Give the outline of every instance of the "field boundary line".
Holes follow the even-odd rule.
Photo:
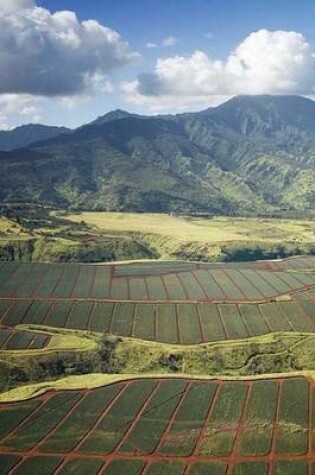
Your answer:
[[[15,332],[14,328],[12,327],[8,328],[7,327],[8,333],[8,334],[6,338],[2,344],[0,348],[0,350],[6,350],[6,348],[5,348],[7,344],[11,339],[13,335]]]
[[[76,299],[76,295],[75,297],[74,292],[77,282],[78,282],[80,273],[81,273],[82,267],[80,264],[76,264],[75,267],[75,276],[74,278],[72,287],[70,292],[69,293],[69,299]]]
[[[80,395],[79,400],[74,403],[73,404],[65,415],[58,421],[56,423],[34,447],[27,452],[31,455],[34,451],[36,452],[44,442],[52,436],[55,432],[71,415],[80,404],[87,396],[88,394],[88,390],[84,393],[77,391]]]
[[[205,296],[205,299],[201,302],[208,303],[212,303],[213,299],[211,298],[209,298],[208,293],[205,289],[204,285],[202,283],[199,279],[195,272],[196,272],[196,270],[192,270],[191,273],[197,282],[198,284],[201,288]],[[199,270],[201,270],[200,268]]]
[[[70,320],[70,315],[74,307],[75,302],[71,302],[70,307],[69,305],[69,309],[66,316],[63,326],[60,328],[69,328],[68,326],[69,318]]]
[[[175,316],[176,324],[177,340],[178,344],[183,344],[183,343],[180,326],[178,311],[178,304],[176,303],[177,304],[173,304],[175,309]]]
[[[202,322],[200,309],[200,305],[198,302],[196,305],[195,303],[196,312],[198,320],[200,330],[201,342],[199,343],[206,343],[206,342],[203,325]],[[210,305],[205,303],[204,305]]]
[[[16,469],[18,469],[23,463],[26,460],[27,456],[26,454],[22,454],[20,455],[21,459],[17,461],[17,463],[12,467],[11,468],[6,474],[7,475],[11,475],[15,473]]]
[[[108,330],[108,333],[114,334],[112,332],[112,328],[114,317],[115,312],[117,304],[119,304],[119,302],[114,302],[112,308],[110,316],[108,322],[107,326]]]
[[[237,429],[234,436],[233,441],[232,449],[230,454],[231,460],[230,465],[228,468],[226,475],[233,475],[234,464],[237,460],[239,453],[238,446],[240,435],[244,428],[247,414],[248,407],[251,395],[253,383],[251,382],[247,382],[245,383],[247,391],[245,399],[240,412],[240,417],[238,423]]]
[[[160,276],[162,283],[162,284],[164,288],[167,299],[167,301],[171,301],[171,300],[168,288],[167,287],[166,283],[164,279],[164,275],[162,275]]]
[[[158,443],[152,453],[154,454],[158,454],[162,455],[159,451],[163,445],[166,440],[166,439],[170,432],[171,427],[176,418],[177,414],[183,403],[189,391],[193,385],[193,384],[192,380],[188,381],[185,387],[182,392],[181,392],[177,394],[181,394],[180,398],[173,410],[169,418],[169,420],[162,434]]]
[[[123,436],[112,451],[111,453],[124,453],[128,454],[130,452],[123,452],[125,451],[120,452],[122,446],[126,443],[129,436],[132,432],[133,430],[141,419],[142,416],[145,416],[146,409],[148,405],[162,384],[162,382],[161,381],[157,381],[147,396],[147,397],[142,406],[139,410],[135,417],[133,419],[128,428],[123,435]],[[138,454],[138,450],[137,448],[137,452]]]
[[[222,271],[226,277],[235,287],[239,292],[241,296],[244,300],[244,302],[246,302],[250,301],[250,299],[243,290],[233,278],[233,277],[230,276],[226,268],[223,268]]]
[[[91,281],[90,287],[88,293],[88,297],[90,300],[91,296],[92,290],[94,286],[95,282],[96,274],[96,267],[95,265],[91,266],[93,267],[93,275]]]
[[[30,348],[34,341],[37,335],[38,334],[31,332],[27,332],[32,334],[32,337],[26,349],[26,350],[30,349],[32,348]]]
[[[46,265],[45,268],[45,270],[42,276],[39,277],[41,278],[37,280],[37,283],[33,291],[31,292],[30,297],[32,299],[36,298],[36,294],[38,287],[42,284],[43,280],[46,276],[48,273],[50,269],[50,265]]]
[[[269,333],[273,333],[274,332],[271,327],[262,309],[260,308],[265,305],[266,305],[267,302],[263,303],[257,304],[256,303],[258,311],[261,316],[261,317],[265,323],[267,327],[268,329],[269,327]]]
[[[286,320],[290,327],[293,332],[297,331],[293,326],[293,325],[288,315],[286,315],[286,314],[282,309],[278,302],[275,302],[278,309],[280,313],[281,314],[282,314],[285,320]]]
[[[230,301],[225,291],[218,281],[217,280],[214,275],[211,274],[211,269],[206,269],[206,270],[209,275],[214,281],[221,291],[222,294],[224,298],[223,297],[222,303]]]
[[[277,392],[277,396],[276,409],[271,439],[269,456],[268,456],[270,464],[269,467],[268,475],[272,475],[273,467],[273,461],[275,460],[276,456],[276,445],[279,426],[279,417],[281,401],[283,385],[283,379],[279,379],[277,382],[278,391]]]
[[[96,305],[97,302],[92,302],[92,304],[89,314],[86,327],[86,331],[91,331],[90,327],[92,316],[94,312]]]
[[[197,278],[195,274],[195,270],[191,270],[190,273],[191,277],[196,281],[197,285],[198,286],[200,287],[203,294],[204,294],[204,298],[200,301],[202,302],[206,302],[208,301],[208,297],[207,293],[204,288],[203,286]]]
[[[313,326],[313,331],[315,331],[315,325],[311,318],[310,317],[304,309],[302,303],[297,299],[293,301],[295,302],[295,303],[298,307],[303,315],[305,315],[305,316],[311,324],[312,328]]]
[[[209,298],[208,293],[205,289],[204,285],[202,283],[198,277],[198,275],[196,275],[196,271],[201,270],[207,273],[207,269],[195,269],[197,270],[193,270],[192,272],[196,280],[202,289],[206,296],[204,303],[213,303],[214,299],[213,298]]]
[[[72,455],[76,454],[77,455],[83,456],[87,455],[83,452],[80,452],[80,449],[84,443],[91,435],[94,431],[101,423],[103,419],[104,419],[115,404],[120,397],[126,390],[128,386],[133,382],[131,381],[127,381],[122,383],[122,387],[118,390],[116,394],[98,418],[91,427],[87,431],[81,439],[73,448],[71,451]],[[88,455],[93,456],[93,454],[87,454]]]
[[[249,280],[247,276],[243,273],[244,269],[240,268],[239,267],[238,271],[246,281],[252,285],[257,291],[261,296],[261,300],[266,300],[267,297],[266,297],[255,283],[254,280],[252,281]],[[252,270],[255,271],[255,269]]]
[[[115,265],[110,265],[109,279],[108,290],[108,298],[113,300],[112,291],[113,282],[115,278],[116,278],[114,274],[115,274]]]
[[[308,446],[307,455],[308,459],[312,456],[313,450],[313,397],[314,383],[313,385],[310,381],[309,383],[309,388],[308,407]],[[309,475],[312,475],[311,465],[309,463],[308,469]]]
[[[144,282],[144,285],[147,298],[146,300],[149,301],[151,300],[150,293],[149,295],[149,290],[147,281],[147,277],[145,277],[143,278]]]
[[[6,285],[9,280],[11,279],[21,266],[21,263],[19,262],[16,267],[17,268],[13,268],[9,274],[1,284],[1,287]],[[7,298],[9,297],[4,297]]]
[[[128,275],[127,277],[125,277],[127,284],[127,300],[131,300],[129,301],[133,300],[131,298],[131,293],[130,278]]]
[[[221,389],[223,382],[216,380],[218,381],[214,381],[216,385],[214,393],[211,401],[208,408],[206,415],[204,419],[204,422],[201,428],[198,436],[196,440],[195,445],[191,451],[191,455],[194,456],[198,457],[198,453],[208,426],[210,420],[216,403],[220,395]]]
[[[52,394],[44,394],[40,404],[26,416],[22,419],[16,427],[7,434],[4,437],[0,438],[1,444],[2,445],[4,441],[17,431],[21,429],[23,429],[24,425],[28,423],[30,419],[50,401],[53,396],[53,392],[50,393]],[[24,454],[23,453],[23,451],[19,452],[17,450],[17,454],[18,453]],[[15,403],[8,403],[11,404],[17,404]],[[25,453],[27,453],[27,451],[24,452]],[[7,451],[10,452],[11,454],[11,451]]]
[[[309,290],[307,289],[313,285],[311,284],[306,284],[304,283],[295,275],[297,272],[292,273],[294,272],[287,271],[291,278],[295,279],[297,282],[298,283],[302,284],[302,287],[294,288],[292,288],[288,291],[290,292],[294,292],[298,291]],[[282,276],[277,275],[278,278],[287,285],[289,286],[290,285],[286,283]],[[286,271],[282,271],[282,273],[286,273]],[[291,288],[291,285],[290,286]]]
[[[274,289],[275,293],[276,294],[271,297],[269,297],[269,299],[278,297],[284,295],[285,295],[290,292],[279,292],[271,282],[267,280],[265,276],[260,273],[259,273],[259,277],[267,283],[270,287]],[[259,271],[255,271],[258,273],[259,272]],[[262,271],[260,271],[260,272],[264,272]]]
[[[19,287],[23,284],[25,277],[24,278],[22,281],[19,278],[17,281],[17,285],[14,290],[10,293],[9,297],[11,298],[15,298],[16,297],[16,293],[18,293],[19,289]],[[33,268],[35,267],[35,263],[33,261],[30,266],[29,272],[32,273]],[[22,269],[23,265],[23,263],[21,267]],[[28,298],[30,297],[25,297]]]
[[[226,325],[221,312],[220,305],[221,304],[216,304],[217,311],[220,319],[225,336],[226,341],[231,340],[231,339],[228,335],[228,333]]]
[[[61,271],[59,276],[57,277],[55,285],[52,290],[50,294],[50,298],[54,299],[54,300],[59,298],[55,294],[55,292],[60,283],[62,279],[66,269],[66,265],[65,264],[61,264],[62,271]]]
[[[244,273],[244,269],[239,268],[239,271],[245,279],[246,278],[253,285],[262,296],[263,297],[261,302],[259,303],[264,303],[268,302],[273,298],[279,294],[277,292],[276,295],[267,296],[259,287],[258,287],[254,281],[254,279],[250,281],[249,280]],[[260,271],[268,271],[265,269],[259,269],[253,268],[249,269],[249,270],[255,274],[257,274],[259,278],[265,282],[274,292],[276,292],[275,288],[259,274],[257,273]]]
[[[136,337],[136,333],[135,332],[137,323],[136,318],[138,312],[137,311],[137,306],[140,304],[136,303],[134,304],[131,303],[132,306],[133,304],[132,318],[131,332],[130,335],[132,337]]]
[[[2,322],[5,318],[8,312],[11,310],[15,303],[14,301],[11,301],[8,307],[1,316],[0,320],[0,324],[2,324]],[[10,326],[9,324],[10,328],[12,328],[11,325]]]
[[[190,301],[191,300],[188,295],[187,290],[182,280],[179,272],[175,273],[175,274],[183,290],[185,298],[186,301]]]
[[[51,313],[53,307],[55,306],[56,302],[49,302],[50,304],[45,314],[44,318],[42,322],[42,325],[46,325],[49,326],[49,317]]]
[[[256,336],[252,334],[248,326],[245,318],[242,313],[240,309],[240,304],[242,303],[236,303],[236,307],[238,312],[240,316],[240,318],[245,328],[247,333],[247,337],[245,338],[250,338]]]

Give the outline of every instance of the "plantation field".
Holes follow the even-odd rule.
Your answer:
[[[110,333],[115,335],[165,343],[192,344],[230,340],[236,340],[278,332],[315,332],[315,303],[298,300],[258,304],[256,303],[222,304],[199,303],[151,303],[86,301],[22,300],[3,299],[0,305],[0,325],[10,328],[20,324],[35,325],[42,325],[50,327]],[[0,349],[2,341],[10,330],[3,328],[0,332]]]
[[[89,390],[53,391],[26,401],[0,404],[1,423],[0,430],[0,472],[4,475],[35,473],[48,474],[107,474],[196,475],[311,475],[315,462],[315,454],[313,440],[314,425],[315,383],[305,378],[296,376],[289,378],[280,378],[243,381],[149,378],[119,381],[110,385]]]
[[[9,327],[7,328],[2,328],[0,325],[0,351],[6,350],[10,351],[15,350],[22,350],[41,349],[47,346],[50,340],[50,336],[29,331],[23,331],[14,329]]]
[[[269,261],[238,264],[210,264],[175,262],[161,262],[157,261],[150,263],[103,265],[27,263],[5,262],[0,263],[0,298],[74,299],[85,299],[127,301],[167,301],[202,302],[263,302],[284,295],[306,291],[312,301],[315,290],[315,257],[302,257],[280,261]]]

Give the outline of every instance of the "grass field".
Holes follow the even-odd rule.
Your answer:
[[[313,222],[308,221],[248,218],[216,217],[211,219],[180,217],[171,216],[166,214],[128,213],[82,212],[83,213],[63,215],[67,220],[79,223],[82,221],[99,229],[106,231],[124,232],[151,233],[172,238],[176,240],[188,242],[195,241],[203,242],[242,241],[268,241],[281,243],[290,239],[315,243],[315,226]]]
[[[1,421],[0,434],[0,466],[2,475],[32,473],[42,465],[41,473],[72,473],[96,473],[113,474],[124,473],[140,475],[176,474],[246,475],[311,474],[315,456],[312,444],[313,425],[312,406],[315,395],[314,381],[295,376],[290,378],[285,378],[238,381],[174,378],[149,378],[121,381],[91,390],[80,390],[49,392],[28,401],[0,404]],[[295,403],[292,411],[292,390]],[[285,446],[282,438],[285,431],[286,435]]]

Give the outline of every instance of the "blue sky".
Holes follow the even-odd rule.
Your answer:
[[[116,108],[122,108],[143,113],[175,112],[185,110],[199,110],[219,103],[236,94],[301,94],[312,97],[314,92],[315,4],[313,0],[140,0],[106,0],[100,1],[74,0],[0,0],[0,72],[0,128],[12,127],[27,122],[39,122],[74,127]],[[1,62],[1,49],[6,50],[6,59]],[[21,26],[15,28],[17,17]],[[66,11],[74,12],[76,16],[67,14]],[[13,47],[12,31],[15,39]]]

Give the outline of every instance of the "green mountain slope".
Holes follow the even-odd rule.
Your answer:
[[[266,212],[279,209],[311,210],[315,208],[315,105],[314,101],[294,96],[239,96],[218,107],[195,113],[172,116],[146,117],[115,111],[106,115],[68,135],[60,135],[25,149],[0,154],[1,173],[0,180],[0,201],[33,201],[78,209],[195,212],[235,214]]]
[[[0,150],[4,151],[8,151],[13,150],[19,148],[26,147],[33,143],[49,139],[57,136],[61,134],[66,134],[71,133],[71,130],[64,127],[47,126],[39,124],[27,124],[8,131],[0,131]]]

